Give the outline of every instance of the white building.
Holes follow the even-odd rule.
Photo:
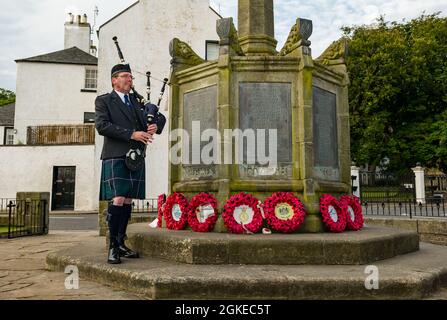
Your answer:
[[[14,103],[3,106],[0,106],[0,145],[10,145],[14,144],[14,139],[15,133],[14,126],[14,122],[15,104]]]
[[[80,211],[92,211],[98,209],[100,166],[100,156],[103,140],[94,129],[94,101],[97,96],[111,91],[110,69],[119,62],[116,48],[112,38],[117,36],[126,59],[131,65],[134,72],[136,88],[145,95],[146,80],[145,72],[152,71],[152,102],[158,100],[162,79],[169,76],[170,66],[169,43],[175,36],[189,43],[195,51],[204,57],[212,58],[212,51],[216,49],[216,20],[221,17],[210,8],[208,0],[163,1],[149,0],[140,0],[101,26],[98,32],[99,42],[98,60],[88,53],[96,52],[91,46],[90,27],[85,17],[69,15],[65,27],[65,49],[60,51],[25,59],[17,60],[17,86],[14,128],[9,127],[9,134],[14,133],[15,146],[0,146],[0,198],[15,198],[16,192],[51,192],[51,210],[62,209]],[[146,198],[155,198],[161,193],[167,192],[168,182],[168,127],[148,150],[148,161]],[[167,101],[169,93],[167,89],[161,108],[168,118]]]
[[[90,26],[85,18],[71,16],[65,26],[66,47],[62,50],[29,58],[17,60],[17,78],[15,112],[12,130],[9,126],[6,139],[10,142],[11,131],[14,135],[14,145],[0,147],[0,175],[2,179],[0,186],[0,198],[15,198],[17,192],[51,192],[52,202],[50,208],[54,210],[66,210],[89,211],[97,206],[97,201],[93,201],[92,195],[95,187],[92,180],[94,169],[94,101],[97,95],[97,58],[89,54],[90,34]]]
[[[126,62],[130,64],[135,78],[135,87],[140,94],[146,97],[146,72],[150,71],[152,75],[151,88],[151,102],[157,103],[162,84],[161,80],[170,75],[170,62],[169,45],[171,40],[176,37],[186,42],[202,57],[212,59],[211,52],[215,52],[218,36],[216,30],[216,21],[221,18],[209,5],[209,0],[187,0],[183,1],[173,0],[158,1],[154,0],[140,0],[101,26],[99,30],[98,73],[98,94],[106,93],[111,91],[110,71],[113,66],[120,62],[113,37],[117,36]],[[168,192],[168,137],[169,129],[167,125],[162,136],[157,136],[153,144],[148,148],[146,178],[146,197],[155,199],[159,194]],[[103,143],[103,138],[97,135],[96,140],[95,156],[96,162],[95,179],[99,181],[101,168],[99,160]],[[161,108],[165,116],[169,117],[168,107],[169,87],[165,93]]]

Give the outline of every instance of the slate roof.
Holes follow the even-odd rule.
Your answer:
[[[0,126],[9,127],[13,127],[14,125],[15,107],[15,103],[3,106],[0,106]]]
[[[64,64],[87,65],[98,65],[98,60],[96,56],[91,55],[76,47],[74,47],[67,49],[58,51],[29,58],[16,60],[16,62],[29,62],[52,63]]]

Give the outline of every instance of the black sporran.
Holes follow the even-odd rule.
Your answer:
[[[138,148],[134,148],[136,149],[130,149],[128,153],[126,154],[125,163],[128,169],[132,171],[138,171],[142,169],[144,165],[145,161],[145,159],[144,152]]]

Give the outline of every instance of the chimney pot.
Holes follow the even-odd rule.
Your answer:
[[[88,15],[84,14],[81,19],[81,23],[87,23],[87,16]]]
[[[72,13],[68,13],[67,16],[66,22],[69,23],[73,23],[74,17]]]

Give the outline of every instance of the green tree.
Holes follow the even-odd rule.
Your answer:
[[[447,172],[447,18],[439,17],[439,12],[431,15],[423,15],[416,19],[401,23],[385,21],[384,17],[380,17],[375,25],[365,26],[343,27],[345,34],[350,40],[347,64],[351,80],[350,92],[351,132],[351,147],[353,160],[358,164],[368,164],[373,167],[379,165],[384,158],[390,159],[388,170],[404,170],[414,166],[419,162],[425,166],[438,168]]]
[[[0,88],[0,107],[9,104],[14,103],[16,98],[15,93],[6,89]]]

